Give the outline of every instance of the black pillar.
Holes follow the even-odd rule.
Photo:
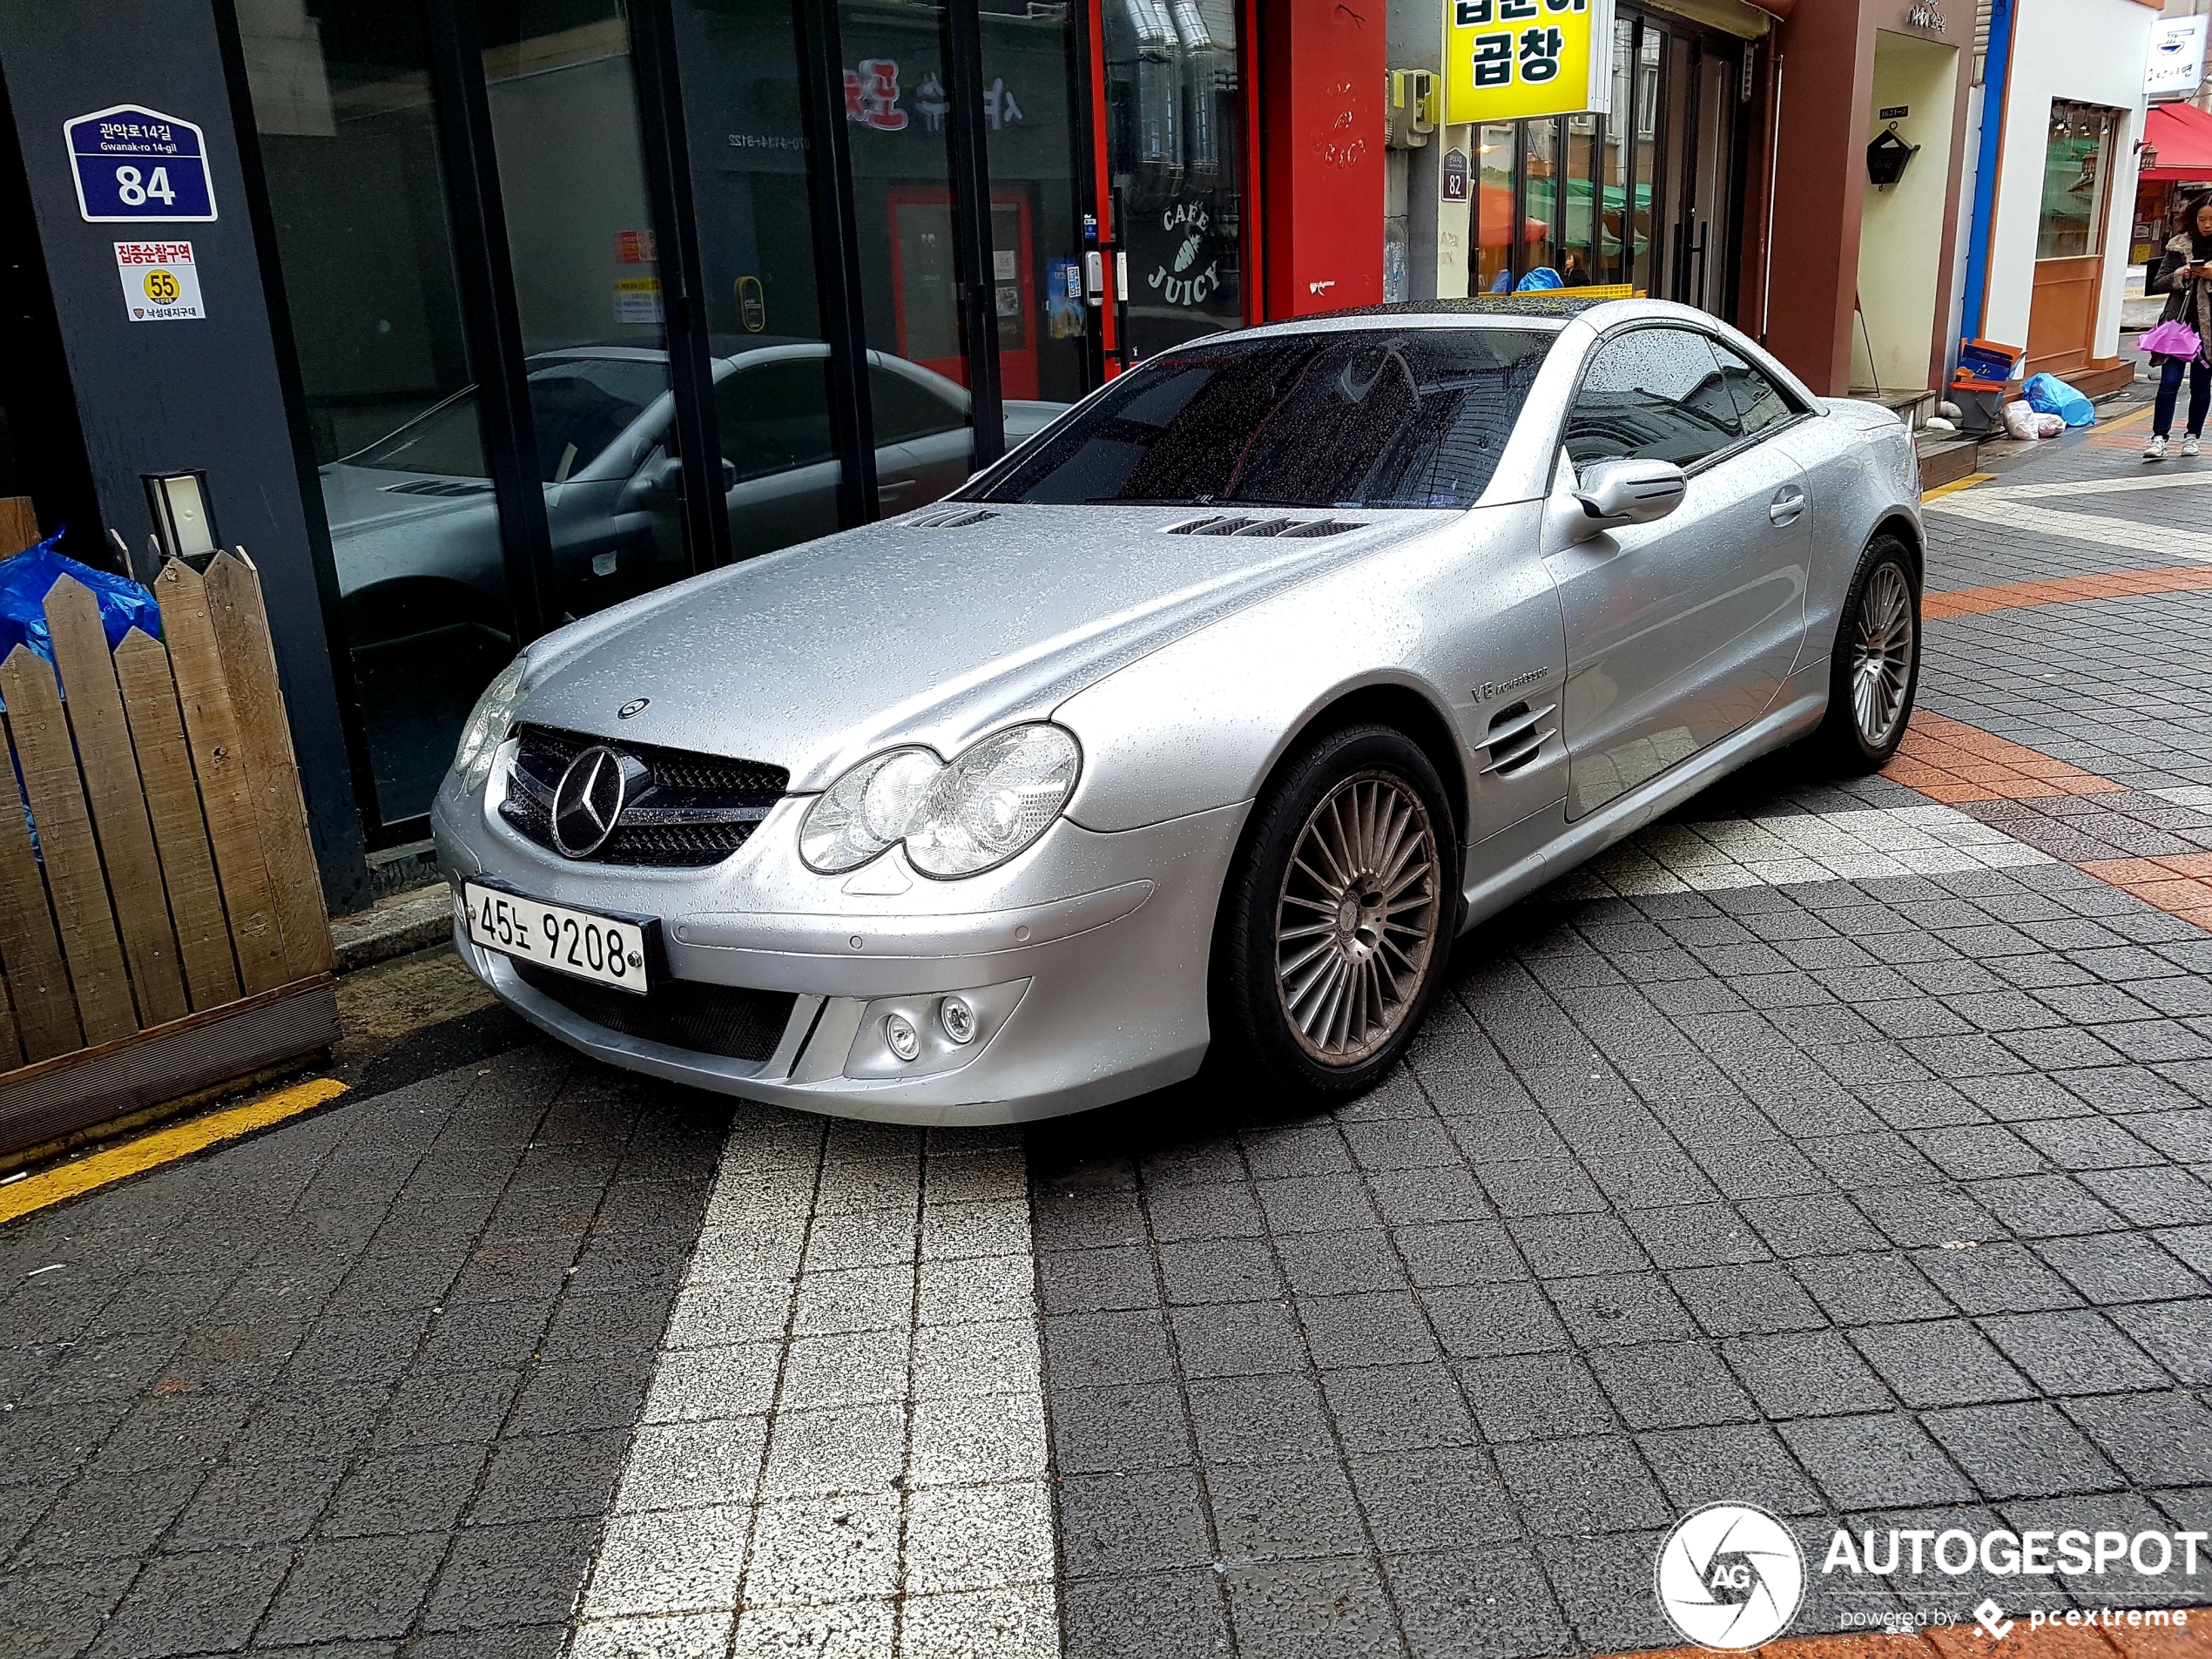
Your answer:
[[[300,479],[281,386],[260,253],[251,222],[216,23],[208,0],[103,0],[96,9],[43,0],[0,0],[0,49],[71,382],[54,395],[74,397],[100,514],[142,560],[152,526],[142,475],[201,469],[223,542],[245,547],[259,566],[313,836],[331,909],[357,909],[369,898],[364,846]],[[81,215],[63,132],[65,121],[122,105],[141,105],[202,129],[217,218],[202,223],[91,223]],[[126,315],[113,244],[126,240],[190,241],[206,314],[202,320],[132,322]]]

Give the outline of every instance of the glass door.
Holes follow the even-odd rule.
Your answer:
[[[483,71],[534,433],[536,475],[544,495],[552,563],[544,584],[549,623],[559,624],[690,575],[694,568],[687,536],[656,232],[647,200],[629,22],[618,0],[484,0],[479,4]]]
[[[340,600],[340,619],[371,782],[361,810],[379,826],[403,825],[427,813],[473,702],[523,643],[509,600],[502,510],[495,489],[448,212],[443,144],[433,106],[431,44],[421,9],[385,0],[306,0],[287,51],[250,54],[247,79]]]
[[[845,107],[880,511],[886,516],[920,507],[958,487],[972,471],[973,422],[966,373],[967,344],[961,324],[950,146],[951,84],[943,62],[941,14],[937,7],[888,7],[865,0],[838,0],[835,20],[842,51]]]
[[[752,0],[673,0],[675,41],[686,130],[713,402],[732,554],[742,560],[839,529],[843,463],[832,437],[830,352],[822,325],[809,166],[827,165],[807,150],[799,44],[791,5]]]

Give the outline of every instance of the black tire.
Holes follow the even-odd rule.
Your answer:
[[[1896,536],[1885,532],[1871,540],[1847,589],[1831,658],[1830,702],[1824,720],[1808,742],[1819,759],[1832,771],[1853,774],[1877,771],[1894,756],[1908,725],[1917,692],[1922,637],[1919,581],[1911,550]],[[1897,660],[1894,632],[1878,639],[1877,621],[1892,613],[1903,631],[1902,662]],[[1864,678],[1881,681],[1880,686],[1862,685],[1861,661],[1878,653],[1891,662],[1889,671],[1867,670]],[[1861,691],[1883,705],[1884,719],[1870,722]]]
[[[1365,724],[1330,732],[1309,742],[1279,766],[1255,806],[1224,890],[1211,969],[1211,1069],[1224,1082],[1260,1082],[1298,1100],[1321,1102],[1357,1095],[1377,1083],[1399,1058],[1438,991],[1460,912],[1461,846],[1449,799],[1433,764],[1420,747],[1393,727]],[[1333,915],[1326,908],[1328,889],[1293,857],[1311,833],[1340,846],[1363,847],[1386,864],[1408,840],[1426,836],[1426,850],[1384,870],[1351,870]],[[1312,1028],[1330,988],[1299,989],[1307,969],[1298,959],[1309,948],[1319,953],[1307,967],[1335,975],[1344,994],[1343,1040],[1332,1049],[1329,1025],[1317,1042]],[[1284,942],[1282,917],[1310,914],[1319,938]],[[1345,808],[1359,813],[1362,802],[1377,827],[1371,832],[1345,823]],[[1426,929],[1426,945],[1415,950],[1411,932],[1417,923]],[[1426,857],[1428,876],[1406,881]],[[1406,907],[1417,892],[1426,897],[1426,908]]]

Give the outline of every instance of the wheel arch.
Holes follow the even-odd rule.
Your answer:
[[[1913,580],[1916,590],[1925,587],[1925,540],[1920,524],[1908,512],[1893,509],[1878,523],[1862,545],[1861,551],[1875,539],[1885,535],[1892,535],[1906,547],[1912,558]]]
[[[1469,833],[1470,812],[1467,771],[1450,720],[1426,692],[1401,681],[1382,680],[1340,689],[1310,711],[1272,755],[1258,782],[1257,792],[1264,793],[1291,757],[1324,733],[1368,722],[1398,729],[1423,751],[1438,772],[1453,813],[1453,830],[1462,855]]]

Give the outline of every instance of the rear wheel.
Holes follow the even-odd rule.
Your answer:
[[[1224,893],[1214,961],[1213,1021],[1217,1058],[1299,1096],[1340,1097],[1370,1088],[1396,1061],[1434,995],[1458,917],[1458,844],[1446,794],[1434,766],[1418,745],[1394,729],[1366,725],[1325,735],[1280,769],[1257,806]]]
[[[1909,550],[1896,536],[1877,536],[1866,548],[1847,593],[1831,659],[1830,709],[1813,741],[1831,763],[1844,771],[1867,772],[1879,768],[1895,754],[1908,725],[1916,693],[1920,657],[1920,596]]]

